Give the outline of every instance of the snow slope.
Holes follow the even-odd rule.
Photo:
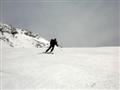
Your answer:
[[[120,54],[118,51],[120,48],[118,47],[102,47],[100,48],[64,48],[61,50],[58,48],[56,48],[54,54],[43,54],[42,52],[47,49],[45,48],[38,49],[32,48],[1,48],[2,50],[1,55],[1,77],[2,81],[1,84],[1,88],[2,88],[6,90],[12,89],[11,90],[25,89],[29,90],[42,89],[44,90],[49,89],[49,90],[54,89],[54,90],[59,89],[69,90],[73,89],[77,89],[81,90],[86,89],[92,89],[99,90],[97,89],[103,90],[101,89],[108,90],[118,90],[119,86],[119,74],[120,76],[119,69],[119,61],[118,54]]]
[[[43,38],[38,35],[39,34],[34,34],[33,32],[23,29],[16,28],[10,25],[0,23],[0,43],[3,43],[3,45],[5,44],[6,46],[6,44],[10,47],[22,47],[26,48],[33,47],[35,48],[46,47],[49,45],[49,42]]]

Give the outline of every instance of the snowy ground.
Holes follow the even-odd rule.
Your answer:
[[[118,90],[119,86],[119,68],[118,47],[104,47],[100,48],[63,48],[62,50],[57,48],[56,49],[54,53],[55,54],[45,54],[41,53],[46,49],[25,48],[2,48],[0,55],[1,59],[1,87],[4,90],[12,89],[10,90],[24,89],[28,89],[26,90],[33,89],[31,90],[40,89],[55,89],[53,90],[59,89],[63,89],[68,90],[73,89],[77,89],[81,90],[86,89],[94,89],[99,90],[97,89],[112,90]]]

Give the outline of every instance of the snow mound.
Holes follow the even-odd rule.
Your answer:
[[[34,33],[25,29],[22,29],[16,28],[10,25],[0,23],[0,43],[2,43],[1,45],[5,47],[7,43],[10,47],[26,47],[24,48],[29,47],[27,48],[32,47],[39,48],[43,47],[47,47],[49,44],[49,42],[43,38],[38,35],[39,34],[34,34]],[[4,42],[6,43],[3,43]]]

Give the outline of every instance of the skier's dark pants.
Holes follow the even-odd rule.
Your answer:
[[[54,46],[50,46],[46,51],[46,54],[51,48],[51,52],[50,50],[51,53],[54,49]]]

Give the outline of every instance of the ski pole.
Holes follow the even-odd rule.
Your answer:
[[[60,51],[62,51],[63,53],[62,47],[59,46]]]

